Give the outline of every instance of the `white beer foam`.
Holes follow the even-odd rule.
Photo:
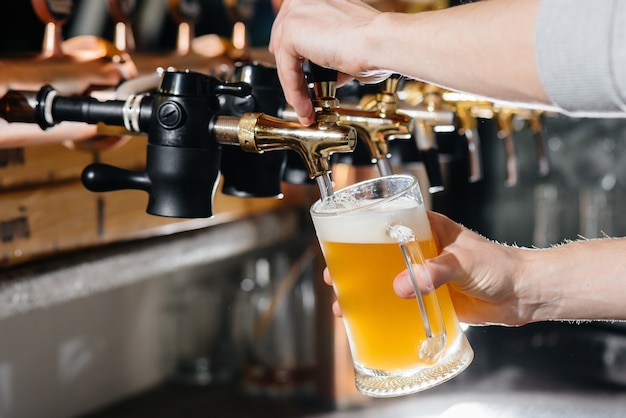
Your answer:
[[[353,243],[395,243],[396,241],[388,236],[385,231],[387,224],[400,224],[409,228],[413,231],[416,239],[421,241],[431,239],[430,227],[424,206],[410,199],[400,199],[375,206],[364,211],[354,211],[336,215],[323,214],[319,215],[312,213],[312,217],[318,237],[321,241]],[[365,206],[361,200],[358,206]],[[330,209],[331,214],[334,209]]]

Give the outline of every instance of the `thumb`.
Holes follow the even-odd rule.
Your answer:
[[[408,271],[404,270],[396,276],[393,282],[393,287],[394,291],[399,297],[404,298],[411,298],[415,296],[415,291],[411,282]]]
[[[404,270],[395,277],[393,284],[394,292],[399,296],[403,298],[411,298],[415,296],[415,292],[416,290],[408,270]],[[426,266],[419,264],[413,264],[412,269],[415,275],[416,286],[419,288],[422,294],[430,292],[433,288],[432,280]]]

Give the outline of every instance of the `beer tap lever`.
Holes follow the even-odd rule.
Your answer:
[[[515,147],[513,137],[513,122],[514,114],[512,110],[507,108],[501,108],[496,111],[495,116],[498,128],[497,136],[503,141],[506,165],[505,184],[508,188],[516,185],[518,180],[517,163],[517,159],[515,151]]]
[[[399,106],[398,111],[411,117],[413,126],[412,130],[418,151],[425,168],[429,183],[429,193],[436,193],[444,190],[444,181],[439,156],[439,152],[436,135],[437,129],[448,131],[455,128],[455,114],[451,108],[443,103],[440,89],[432,85],[419,83],[420,101],[416,104],[404,103]]]
[[[540,177],[545,178],[550,174],[550,163],[548,157],[547,145],[542,131],[542,123],[541,119],[543,115],[543,111],[532,111],[529,120],[530,129],[532,131],[536,147],[538,166],[538,173]]]
[[[460,125],[459,129],[459,133],[465,136],[467,142],[469,171],[469,181],[473,183],[480,181],[483,177],[483,171],[480,146],[480,139],[476,119],[472,113],[471,104],[461,102],[456,105],[456,113],[458,117]]]

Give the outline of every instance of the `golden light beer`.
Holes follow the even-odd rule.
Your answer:
[[[332,277],[334,289],[341,308],[356,373],[356,384],[360,391],[371,396],[396,396],[426,389],[451,378],[467,367],[473,358],[473,353],[461,330],[445,284],[432,293],[420,292],[429,313],[431,329],[426,328],[416,299],[402,299],[392,290],[395,275],[408,268],[397,240],[388,235],[388,225],[401,225],[411,230],[415,239],[407,244],[410,252],[419,253],[426,259],[438,255],[438,250],[432,235],[416,180],[409,176],[391,176],[364,182],[345,189],[350,190],[383,181],[398,181],[411,188],[410,193],[400,193],[394,200],[383,194],[379,203],[369,189],[362,199],[359,193],[351,193],[347,200],[340,190],[330,202],[316,202],[311,211],[312,217],[325,260]],[[444,345],[433,355],[421,354],[428,333],[444,336]],[[434,310],[440,311],[440,320],[434,317]]]

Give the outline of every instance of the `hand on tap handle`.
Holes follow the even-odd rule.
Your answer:
[[[309,62],[309,80],[313,85],[314,97],[313,102],[314,110],[318,113],[318,117],[320,111],[335,111],[339,103],[336,97],[337,78],[338,74],[336,70],[322,67],[312,62]]]
[[[338,72],[335,70],[330,68],[324,67],[309,61],[308,63],[310,79],[309,81],[313,83],[331,82],[337,84]],[[331,96],[335,96],[334,92]]]

